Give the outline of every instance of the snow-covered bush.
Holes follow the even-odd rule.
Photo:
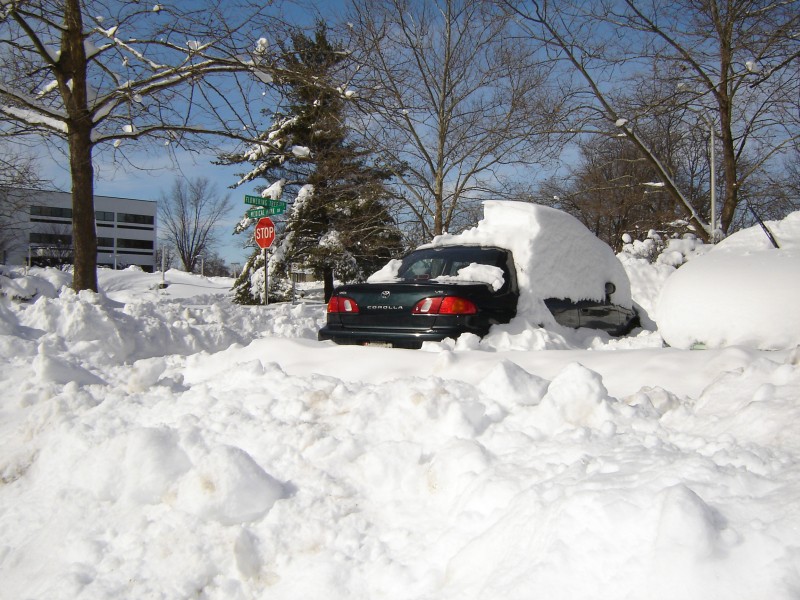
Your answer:
[[[654,230],[650,230],[644,240],[633,239],[631,235],[627,233],[622,236],[623,246],[622,253],[633,258],[644,259],[651,263],[655,262],[661,252],[665,247],[662,236]]]
[[[19,270],[0,265],[0,296],[13,301],[22,302],[32,301],[42,296],[49,297],[57,297],[59,288],[69,284],[70,278],[69,274],[60,270],[35,268],[25,275]]]
[[[252,305],[264,304],[264,259],[262,250],[255,249],[243,268],[241,273],[234,283],[232,290],[234,293],[233,300],[235,304]],[[280,271],[280,264],[274,255],[268,257],[269,263],[269,302],[278,302],[291,300],[291,282],[286,275]]]
[[[712,246],[704,243],[693,234],[685,234],[681,237],[666,237],[662,234],[651,229],[643,240],[635,240],[627,233],[622,236],[623,246],[621,255],[635,259],[643,259],[650,263],[672,266],[676,268],[696,256],[703,254],[709,250]]]

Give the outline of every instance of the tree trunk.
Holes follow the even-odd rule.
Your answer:
[[[74,260],[73,287],[76,291],[85,290],[97,291],[97,244],[93,195],[92,132],[93,128],[92,115],[88,108],[87,79],[87,59],[84,44],[80,0],[67,0],[64,5],[65,27],[62,33],[59,81],[68,116],[68,139],[72,185],[73,233]]]
[[[717,207],[719,224],[724,234],[728,233],[734,218],[739,201],[738,186],[738,171],[733,126],[731,115],[731,105],[730,96],[724,88],[719,94],[720,137],[724,190],[722,194],[721,210]]]
[[[91,143],[88,130],[84,132],[74,132],[70,134],[70,165],[72,181],[73,235],[74,258],[73,287],[76,291],[85,290],[97,291],[97,242],[95,226],[95,214],[93,196],[93,167],[91,157]]]
[[[329,266],[325,266],[323,270],[324,294],[324,300],[326,304],[329,301],[333,293],[334,285],[333,269]]]

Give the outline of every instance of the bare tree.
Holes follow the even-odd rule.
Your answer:
[[[42,231],[30,233],[30,260],[33,265],[44,267],[54,267],[67,272],[73,265],[73,239],[69,225],[52,224]]]
[[[202,257],[213,255],[213,249],[216,242],[216,227],[231,207],[228,195],[221,196],[213,184],[204,178],[198,178],[188,181],[176,178],[169,196],[162,194],[159,206],[159,224],[164,232],[164,236],[175,248],[186,272],[194,272],[198,267]]]
[[[207,253],[202,257],[203,263],[202,272],[205,277],[231,277],[231,270],[226,264],[224,259],[214,251]]]
[[[783,214],[796,210],[800,210],[800,145],[799,143],[790,156],[786,161],[784,166],[785,180],[778,180],[772,183],[771,187],[776,189],[775,195],[781,198],[786,207]],[[775,215],[771,215],[770,218],[775,218]]]
[[[552,178],[544,182],[539,189],[537,201],[566,211],[575,216],[596,235],[618,251],[622,248],[622,234],[627,233],[645,233],[651,229],[662,229],[664,224],[678,220],[674,204],[660,188],[641,185],[653,181],[653,170],[631,145],[622,140],[610,140],[595,137],[580,146],[580,158],[578,164],[571,167],[569,178]]]
[[[4,125],[2,133],[23,141],[36,134],[68,156],[73,198],[73,234],[75,254],[74,289],[97,289],[93,192],[94,180],[93,159],[97,151],[124,152],[124,143],[143,138],[185,148],[197,148],[198,135],[238,131],[249,125],[245,101],[232,110],[237,97],[247,97],[252,77],[236,75],[249,72],[267,82],[265,57],[270,55],[269,43],[262,37],[273,10],[270,4],[243,0],[204,0],[192,3],[163,1],[156,4],[107,0],[31,0],[6,2],[0,8],[0,117]]]
[[[177,258],[175,249],[171,242],[166,239],[161,239],[155,252],[155,256],[156,268],[165,271],[173,267]]]
[[[536,197],[539,202],[552,204],[578,217],[589,229],[617,250],[621,248],[621,237],[624,232],[640,236],[651,230],[680,234],[691,232],[693,228],[683,217],[684,213],[664,189],[653,166],[626,137],[589,135],[578,138],[575,144],[579,152],[579,160],[567,166],[562,173],[547,180],[539,189]],[[709,150],[706,133],[700,128],[689,128],[683,120],[682,112],[663,107],[650,114],[637,131],[686,196],[701,214],[709,211]],[[652,85],[643,85],[629,95],[628,104],[655,106],[650,102],[661,86],[658,80]]]
[[[366,112],[358,128],[380,152],[400,183],[397,193],[422,238],[429,238],[458,226],[459,220],[476,200],[504,194],[516,168],[546,160],[555,147],[550,144],[553,124],[561,115],[562,102],[547,85],[548,64],[537,62],[535,51],[513,39],[514,23],[491,3],[462,0],[353,0],[352,13],[348,18],[356,62],[361,66],[354,79],[355,92]]]
[[[799,137],[797,102],[800,80],[800,44],[797,37],[800,15],[797,2],[768,2],[764,0],[683,0],[667,3],[650,0],[609,0],[591,3],[539,0],[527,2],[505,1],[533,38],[550,46],[553,60],[565,60],[586,83],[586,115],[589,120],[599,116],[604,123],[594,131],[625,135],[655,169],[663,184],[704,238],[712,237],[712,225],[667,166],[663,157],[638,130],[652,114],[669,110],[681,115],[692,126],[713,134],[720,164],[720,228],[726,232],[732,224],[746,181],[765,169],[768,163],[791,148]],[[661,96],[639,105],[627,101],[628,92],[656,79],[661,82]]]

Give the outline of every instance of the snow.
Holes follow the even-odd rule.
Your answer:
[[[259,80],[266,84],[271,84],[274,80],[271,74],[263,70],[255,69],[253,73]]]
[[[67,126],[65,122],[55,118],[38,113],[34,111],[15,107],[8,105],[0,105],[0,113],[4,113],[14,119],[20,120],[32,125],[42,125],[58,132],[67,133]],[[53,111],[55,114],[57,111]]]
[[[502,268],[476,263],[471,264],[458,270],[455,276],[441,275],[431,280],[444,283],[459,282],[476,282],[489,284],[495,292],[504,285],[504,276]],[[400,281],[399,270],[403,261],[394,258],[378,271],[368,277],[367,281],[371,283],[388,283]]]
[[[285,179],[280,179],[269,186],[262,191],[261,197],[274,200],[278,200],[281,198],[286,181]]]
[[[484,265],[476,263],[471,264],[459,270],[455,276],[439,276],[433,281],[448,282],[480,282],[487,283],[496,291],[500,289],[504,283],[503,272],[501,268],[488,265]]]
[[[311,153],[309,147],[296,145],[291,147],[291,151],[294,156],[298,158],[306,158],[310,157]]]
[[[53,269],[3,270],[0,279],[0,572],[0,598],[292,598],[483,599],[491,598],[638,599],[794,599],[800,586],[800,349],[764,351],[748,344],[695,351],[662,345],[661,323],[626,338],[540,332],[559,350],[538,350],[534,345],[508,350],[467,339],[427,346],[421,351],[339,346],[315,340],[325,312],[321,302],[245,307],[230,303],[231,279],[204,278],[179,272],[99,271],[101,294],[69,291],[70,275]],[[766,253],[755,230],[677,267],[622,255],[635,304],[650,306],[662,286],[684,270],[718,254],[732,259]],[[789,252],[792,217],[774,230]],[[796,290],[796,280],[774,280],[771,291]],[[497,213],[468,235],[483,237]],[[746,327],[742,319],[728,322],[731,331]],[[558,235],[567,227],[552,217]]]
[[[660,298],[657,312],[660,333],[671,346],[686,348],[699,344],[711,347],[722,347],[741,344],[762,349],[790,349],[800,345],[800,221],[800,212],[796,212],[780,222],[768,222],[767,226],[778,241],[780,248],[774,248],[765,233],[757,226],[731,235],[711,251],[680,268],[667,280]]]
[[[58,83],[56,80],[52,80],[41,88],[39,92],[37,93],[37,97],[41,98],[45,96],[51,92],[58,89]]]
[[[392,259],[378,271],[367,277],[367,282],[371,283],[392,282],[398,281],[399,277],[399,270],[402,264],[402,260],[398,259]]]

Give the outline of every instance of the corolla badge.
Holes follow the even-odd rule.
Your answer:
[[[385,290],[381,292],[381,297],[384,298],[388,298],[391,294],[392,293],[388,290]]]

